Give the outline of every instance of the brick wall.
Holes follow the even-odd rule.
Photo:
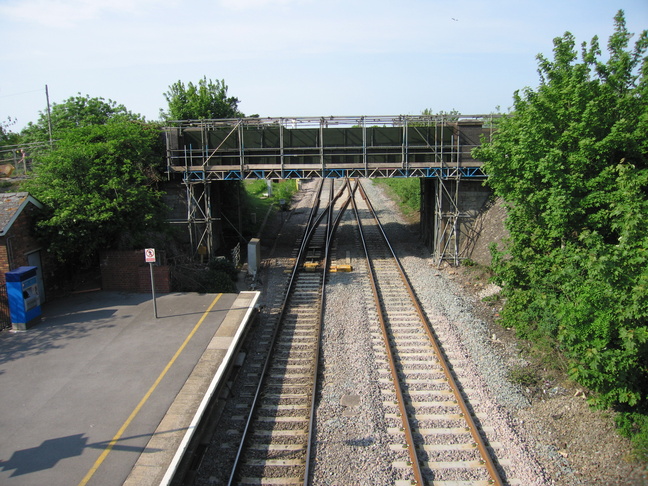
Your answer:
[[[6,237],[1,237],[0,240],[0,285],[3,286],[5,285],[5,273],[11,270],[9,267],[9,260],[7,248],[6,243]]]
[[[40,249],[42,245],[33,237],[33,215],[37,208],[33,204],[28,204],[19,215],[9,230],[8,235],[11,239],[11,245],[13,261],[9,263],[15,268],[28,265],[27,254]]]
[[[151,292],[150,265],[145,262],[144,250],[120,251],[103,251],[100,258],[102,285],[103,290],[140,293]],[[170,268],[166,265],[165,255],[157,251],[156,255],[157,263],[153,265],[156,293],[167,293],[171,292]]]

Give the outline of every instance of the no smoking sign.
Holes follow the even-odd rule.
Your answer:
[[[150,263],[156,263],[155,250],[154,248],[148,248],[146,249],[145,250],[145,262]]]

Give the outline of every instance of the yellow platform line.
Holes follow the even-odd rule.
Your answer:
[[[78,486],[85,486],[91,479],[134,419],[162,380],[168,371],[177,359],[188,343],[200,327],[210,312],[222,295],[222,293],[217,295],[187,337],[144,396],[108,444],[105,449],[82,480],[78,484]]]

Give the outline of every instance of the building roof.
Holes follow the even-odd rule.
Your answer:
[[[12,225],[26,206],[30,203],[40,208],[44,207],[40,202],[26,192],[19,192],[17,193],[0,193],[0,236],[5,236],[10,229]]]

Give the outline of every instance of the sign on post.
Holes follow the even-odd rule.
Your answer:
[[[150,267],[150,271],[152,294],[154,314],[154,317],[157,318],[157,311],[155,291],[154,276],[153,265],[156,261],[155,250],[154,248],[146,248],[145,251],[145,262],[149,263]]]
[[[145,249],[145,261],[148,263],[154,263],[156,262],[155,249],[153,248],[149,248]]]

